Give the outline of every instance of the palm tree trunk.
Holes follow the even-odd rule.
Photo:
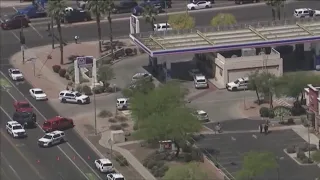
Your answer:
[[[258,91],[255,87],[256,97],[257,95],[258,105],[262,104],[261,103],[261,102]]]
[[[60,64],[62,65],[64,63],[63,58],[63,41],[62,34],[61,23],[60,19],[56,19],[57,28],[59,35],[60,51]]]
[[[153,33],[154,31],[154,21],[152,21],[154,20],[150,21],[150,23]]]
[[[100,17],[100,13],[96,15],[96,21],[98,32],[99,47],[99,52],[102,52],[102,45],[101,41],[102,37],[101,38],[102,34],[101,36],[101,30]]]
[[[276,18],[276,13],[275,8],[272,8],[272,16],[274,22]]]
[[[113,35],[112,22],[111,15],[111,11],[108,11],[108,17],[107,17],[109,24],[109,35],[111,47],[111,53],[112,59],[113,61],[115,57],[114,54],[113,39]]]
[[[277,8],[277,12],[278,20],[281,20],[281,10],[279,5]]]

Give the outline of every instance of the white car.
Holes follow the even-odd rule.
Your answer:
[[[172,30],[172,26],[171,28],[170,24],[166,23],[157,23],[159,24],[154,24],[154,31],[163,31]]]
[[[59,144],[64,142],[65,141],[64,136],[65,138],[65,135],[63,131],[59,131],[57,130],[46,134],[41,138],[38,140],[38,145],[41,147],[50,147],[56,144]]]
[[[194,85],[196,89],[203,88],[209,88],[209,85],[207,80],[205,76],[203,75],[195,75],[194,78]]]
[[[242,77],[244,78],[240,78],[235,81],[227,83],[226,86],[227,90],[231,91],[244,90],[248,89],[249,79],[248,77]]]
[[[8,71],[10,77],[13,81],[24,80],[24,76],[23,75],[19,69],[9,68]]]
[[[120,110],[125,110],[129,109],[129,104],[130,106],[129,102],[129,98],[118,98],[116,104],[117,109]]]
[[[122,174],[118,173],[112,173],[107,175],[107,180],[125,180],[124,176]]]
[[[299,18],[306,18],[320,16],[320,10],[313,10],[309,8],[302,8],[298,9],[295,9],[294,13],[294,17]]]
[[[94,162],[96,167],[100,172],[105,173],[109,173],[114,171],[113,165],[111,161],[109,159],[103,158],[101,159],[95,160]]]
[[[21,137],[23,137],[27,136],[25,129],[23,128],[21,124],[20,124],[16,121],[8,121],[6,124],[6,129],[8,133],[9,134],[13,137],[16,138]]]
[[[90,102],[90,97],[86,95],[84,95],[82,94],[77,91],[74,91],[64,90],[59,93],[59,100],[63,103],[72,103],[85,104],[89,104]]]
[[[208,8],[212,8],[212,5],[210,1],[196,1],[198,2],[189,3],[187,6],[188,10],[195,10]]]
[[[47,96],[42,89],[38,88],[33,88],[29,90],[29,92],[31,96],[32,97],[37,100],[46,100],[48,99]]]
[[[151,74],[147,73],[138,73],[134,74],[132,78],[132,82],[135,82],[139,80],[144,79],[152,81],[152,79],[153,79]]]
[[[209,120],[209,117],[207,113],[208,112],[206,112],[202,110],[197,110],[195,113],[195,115],[199,121],[206,122],[210,121]]]

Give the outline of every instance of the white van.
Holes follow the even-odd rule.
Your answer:
[[[127,110],[129,107],[129,98],[118,98],[116,104],[117,109],[120,110]]]
[[[244,78],[240,78],[235,81],[227,83],[226,86],[227,90],[233,91],[242,90],[248,89],[249,79],[248,77],[242,77]]]
[[[171,28],[170,24],[166,23],[157,23],[159,24],[154,24],[154,31],[161,31],[172,30],[172,26]]]

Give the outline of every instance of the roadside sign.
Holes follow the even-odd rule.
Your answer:
[[[94,60],[93,56],[84,56],[80,57],[77,57],[76,60],[78,64],[79,69],[80,68],[87,67],[92,67],[93,65],[93,58]]]

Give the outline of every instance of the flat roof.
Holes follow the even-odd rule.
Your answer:
[[[230,26],[216,27],[198,27],[188,30],[174,30],[155,32],[144,32],[137,34],[131,34],[130,37],[136,45],[140,47],[151,56],[160,56],[172,54],[191,53],[199,53],[237,49],[252,47],[261,47],[276,46],[290,44],[294,44],[317,41],[320,41],[320,17],[315,18],[307,18],[297,19],[297,18],[278,21],[273,21],[255,22],[243,24],[238,24]]]

